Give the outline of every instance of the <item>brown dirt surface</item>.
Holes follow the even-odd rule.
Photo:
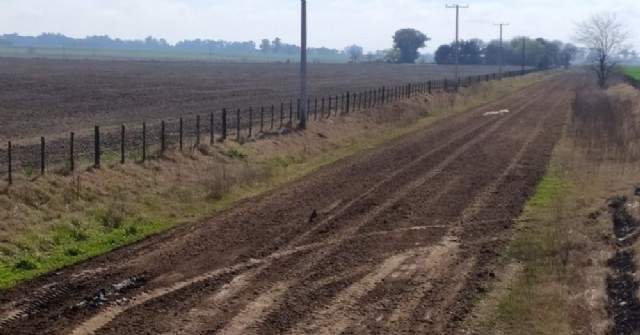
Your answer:
[[[429,127],[387,145],[338,162],[299,181],[239,204],[202,222],[185,225],[92,260],[7,290],[0,295],[0,334],[453,334],[495,275],[494,266],[511,234],[514,222],[542,176],[570,108],[575,78],[571,75],[559,75],[481,107],[438,122]],[[509,113],[484,116],[485,112],[509,109]],[[309,223],[311,211],[316,210],[319,216]]]

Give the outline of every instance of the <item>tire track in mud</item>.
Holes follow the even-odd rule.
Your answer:
[[[410,315],[416,308],[420,300],[425,299],[430,295],[429,290],[424,292],[425,287],[429,287],[432,280],[438,278],[420,275],[420,280],[409,277],[405,282],[398,285],[392,280],[387,282],[376,291],[371,291],[371,296],[363,299],[363,304],[351,310],[348,315],[349,321],[353,324],[363,324],[366,313],[376,321],[369,321],[366,326],[360,327],[360,333],[369,333],[376,329],[376,325],[385,320],[385,314],[391,313],[396,316],[389,317],[386,321],[387,325],[381,333],[387,334],[396,333],[401,333],[402,325],[410,325],[414,327],[426,320],[432,325],[438,315],[447,310],[446,304],[434,302],[433,293],[429,302],[430,308],[426,316],[419,317],[418,320],[404,320],[414,322],[398,322],[400,315]],[[510,161],[506,170],[495,182],[489,184],[464,211],[460,224],[473,215],[491,193],[492,195],[496,188],[515,167],[534,140],[539,137],[540,130],[545,120],[537,124],[535,131],[528,138],[514,158]],[[474,257],[470,257],[460,261],[455,267],[455,271],[443,271],[452,275],[448,279],[454,278],[456,274],[468,273],[474,262]],[[446,287],[444,291],[449,293],[443,295],[441,290],[436,296],[448,297],[449,305],[457,296],[456,292],[464,286],[459,284],[457,287]],[[327,325],[344,318],[345,313],[338,315],[330,315],[325,319],[321,319],[320,324]],[[396,307],[393,312],[393,303],[388,298],[394,294],[398,295],[401,307]],[[456,225],[452,225],[447,236],[456,235],[452,232],[457,229]],[[326,333],[317,331],[325,327],[319,327],[308,333],[324,334]],[[325,334],[334,334],[342,333],[343,329],[339,331],[331,331]],[[299,323],[306,325],[313,322],[313,320],[307,320]],[[292,334],[301,334],[305,331],[295,330]],[[378,300],[382,297],[386,298],[382,303]],[[405,329],[404,332],[411,332],[413,329]],[[345,333],[358,332],[353,329]],[[450,255],[453,259],[458,256]],[[459,280],[460,284],[465,282]],[[451,262],[445,265],[450,266]]]
[[[307,263],[311,263],[309,262],[304,262]],[[303,270],[302,272],[304,272]]]
[[[405,175],[409,180],[417,173],[410,168],[419,168],[428,170],[429,166],[420,166],[420,163],[431,155],[439,153],[446,157],[446,149],[451,146],[458,146],[458,142],[466,142],[463,147],[458,149],[454,154],[448,154],[443,163],[431,173],[430,177],[426,179],[420,179],[412,183],[408,190],[410,190],[427,181],[427,179],[432,178],[445,169],[443,168],[475,143],[479,142],[484,136],[478,137],[477,132],[484,132],[487,134],[491,131],[495,131],[498,127],[506,122],[520,111],[525,109],[536,100],[532,100],[517,109],[513,114],[501,119],[489,119],[479,125],[475,125],[470,132],[466,130],[461,135],[447,142],[439,148],[430,151],[426,154],[419,156],[411,163],[405,166],[383,181],[379,183],[372,188],[361,197],[354,200],[337,210],[338,213],[326,220],[327,222],[341,214],[341,212],[350,208],[360,200],[373,193],[379,188],[386,184],[396,182],[393,178],[399,175]],[[297,238],[298,241],[302,240],[318,229],[310,229],[308,233]],[[547,90],[537,93],[536,97],[543,96],[548,91],[554,90],[549,87]],[[491,126],[488,132],[485,128],[486,124],[498,123]],[[405,195],[406,191],[395,197],[396,201]],[[340,241],[328,244],[334,246],[339,245]],[[322,227],[324,222],[322,222],[314,227]],[[349,232],[341,234],[344,236],[350,236]],[[371,220],[369,219],[363,221],[361,225]],[[108,314],[111,319],[114,314]],[[141,306],[137,303],[134,307]],[[296,241],[290,244],[296,244]],[[181,300],[181,298],[176,299]]]
[[[387,212],[393,213],[393,204],[419,190],[435,185],[436,176],[451,167],[440,163],[443,159],[451,165],[456,159],[447,160],[448,156],[459,152],[461,146],[467,151],[479,148],[467,144],[478,137],[496,132],[495,123],[520,118],[516,108],[513,113],[498,119],[485,119],[476,115],[459,116],[433,125],[434,129],[394,143],[387,147],[345,161],[316,176],[315,180],[298,183],[301,188],[319,186],[316,194],[310,194],[289,188],[258,198],[273,202],[275,197],[298,200],[275,209],[267,217],[274,225],[265,227],[260,240],[244,233],[255,226],[255,215],[270,207],[255,206],[248,200],[237,207],[255,207],[248,211],[233,210],[217,215],[228,221],[202,227],[195,225],[182,227],[129,248],[135,251],[126,255],[121,265],[115,265],[116,273],[113,277],[95,278],[99,287],[125,275],[144,270],[152,275],[144,289],[146,298],[134,300],[133,305],[116,307],[118,313],[92,328],[106,334],[130,333],[127,329],[136,320],[150,323],[157,321],[175,325],[182,316],[155,317],[152,312],[161,308],[198,314],[199,306],[219,309],[209,323],[197,324],[188,331],[197,333],[201,330],[244,329],[248,332],[288,329],[297,323],[282,324],[278,318],[290,319],[277,313],[290,304],[297,310],[305,300],[294,301],[291,294],[306,284],[311,284],[300,296],[320,306],[328,303],[345,289],[366,277],[371,269],[395,252],[407,251],[417,241],[436,246],[450,222],[408,222],[404,225],[379,230],[366,228]],[[93,320],[106,312],[90,311],[84,314],[55,317],[57,309],[44,310],[33,318],[8,323],[8,334],[28,333],[29,325],[44,326],[45,333],[66,334],[86,320]],[[545,89],[540,85],[489,105],[519,104],[525,109],[545,95],[566,84],[567,80],[557,81]],[[311,228],[302,223],[309,215],[290,208],[299,208],[301,203],[313,204],[325,209],[324,220]],[[440,194],[452,194],[460,181],[449,175],[441,179],[434,193],[428,193],[433,200],[423,204],[427,207],[441,201]],[[319,268],[334,268],[335,272],[309,271],[294,269],[298,264],[307,262]],[[210,304],[202,303],[222,292],[227,285],[237,292]],[[80,269],[107,263],[112,271],[117,254],[95,262],[90,262]],[[311,310],[300,310],[292,315],[290,322],[307,317]],[[235,246],[222,237],[231,229],[238,238]],[[62,298],[56,299],[56,306],[67,306],[74,301]],[[259,300],[273,295],[276,301],[267,307]],[[151,250],[160,241],[166,244],[164,250]],[[353,266],[352,275],[342,271],[346,265]],[[165,255],[171,255],[164,264],[156,264]],[[464,165],[459,170],[462,176],[470,171]],[[403,239],[403,234],[415,236],[415,241]],[[183,252],[184,245],[193,241],[190,250]],[[245,308],[254,319],[241,316]],[[43,322],[31,323],[40,319],[54,321],[49,324]],[[207,285],[213,281],[220,281],[219,285]],[[392,172],[399,172],[385,182]],[[248,252],[243,244],[253,246]],[[221,260],[218,255],[231,254]],[[398,165],[407,169],[395,171]],[[353,199],[352,204],[340,199]],[[213,236],[200,237],[214,231]],[[521,101],[529,94],[529,101]],[[425,139],[433,141],[425,146]],[[127,296],[133,298],[139,293]]]

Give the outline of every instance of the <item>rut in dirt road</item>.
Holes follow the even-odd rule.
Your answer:
[[[0,324],[0,334],[30,334],[37,329],[43,334],[382,334],[450,334],[464,318],[487,281],[492,279],[492,266],[510,235],[512,223],[544,172],[551,151],[559,136],[571,100],[573,76],[560,75],[477,109],[452,117],[386,146],[344,160],[304,180],[242,203],[204,222],[187,225],[6,292],[0,303],[0,321],[4,315],[21,314]],[[144,285],[116,296],[127,303],[116,303],[113,296],[94,306],[81,303],[127,278],[144,278]],[[63,287],[66,293],[47,298],[24,314],[24,306],[38,297],[32,291],[44,292]],[[485,115],[486,111],[509,109],[507,114]],[[316,208],[317,217],[309,224],[309,214]]]

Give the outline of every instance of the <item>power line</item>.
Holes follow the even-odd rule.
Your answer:
[[[455,51],[454,49],[455,57],[455,77],[456,83],[458,82],[459,74],[459,19],[459,9],[462,8],[464,9],[469,8],[469,5],[463,5],[455,4],[453,5],[446,5],[446,8],[450,8],[451,9],[455,8],[456,10],[456,26],[455,47]]]
[[[495,26],[499,26],[500,28],[500,43],[499,64],[499,78],[502,79],[503,73],[503,26],[509,26],[509,23],[494,23]]]

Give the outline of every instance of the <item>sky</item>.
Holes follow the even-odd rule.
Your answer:
[[[43,32],[60,33],[72,37],[83,37],[91,35],[105,35],[125,39],[142,39],[148,36],[164,38],[171,43],[186,39],[216,39],[242,41],[281,38],[284,42],[299,44],[300,34],[299,12],[301,0],[0,0],[0,34],[17,33],[23,35],[38,35]],[[452,41],[455,36],[455,10],[445,8],[446,1],[416,0],[308,0],[309,46],[341,49],[350,44],[362,45],[366,51],[386,49],[392,46],[392,36],[397,29],[416,28],[431,38],[424,50],[433,52],[438,46]],[[575,23],[584,20],[592,14],[607,11],[616,13],[632,33],[629,43],[633,49],[640,50],[640,0],[594,1],[585,0],[489,1],[471,0],[460,4],[469,4],[469,9],[460,9],[460,39],[480,38],[487,41],[499,38],[499,29],[494,23],[509,23],[504,28],[504,39],[519,36],[541,37],[571,42]]]

